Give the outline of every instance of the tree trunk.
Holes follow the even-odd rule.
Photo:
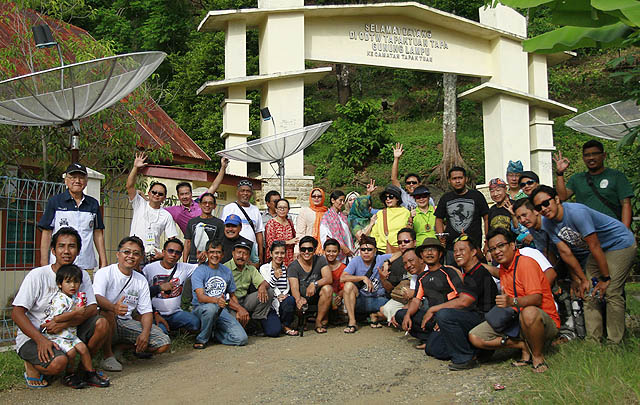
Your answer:
[[[341,105],[346,104],[351,97],[352,93],[350,78],[350,67],[345,64],[336,64],[335,69],[337,82],[338,100]]]
[[[447,173],[450,168],[454,166],[464,166],[465,165],[459,151],[456,133],[457,120],[456,109],[457,94],[456,94],[457,74],[443,73],[443,80],[444,107],[443,112],[443,147],[442,149],[443,155],[441,163],[435,168],[432,174],[437,176],[439,180],[439,184],[446,189],[447,185]]]

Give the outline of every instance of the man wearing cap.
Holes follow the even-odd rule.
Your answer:
[[[181,182],[176,186],[176,190],[180,204],[163,208],[170,213],[175,222],[179,226],[186,238],[187,228],[188,223],[191,219],[199,217],[202,213],[200,203],[201,197],[195,200],[192,197],[192,187],[190,183],[186,182]],[[205,193],[214,195],[222,181],[224,177],[228,162],[228,158],[221,158],[221,167],[216,177]]]
[[[242,222],[239,216],[232,213],[231,215],[227,216],[224,222],[224,230],[222,239],[223,255],[221,262],[225,263],[232,259],[233,255],[233,250],[236,243],[241,241],[244,242],[251,247],[251,254],[249,259],[249,263],[258,264],[258,255],[257,248],[254,243],[240,235],[242,227]]]
[[[617,219],[630,229],[632,218],[632,212],[630,198],[634,196],[633,188],[625,175],[621,172],[604,166],[606,155],[603,144],[596,140],[590,140],[583,145],[582,150],[583,161],[588,171],[574,174],[565,185],[564,173],[571,162],[559,152],[554,158],[556,165],[556,187],[559,198],[563,201],[567,201],[575,193],[575,201],[604,214]]]
[[[73,163],[66,168],[64,180],[67,190],[50,198],[47,203],[43,216],[37,224],[42,231],[40,250],[41,254],[40,265],[45,266],[54,261],[53,255],[50,251],[51,236],[61,228],[69,226],[77,230],[81,237],[82,247],[74,263],[83,269],[93,269],[99,264],[96,260],[93,248],[94,244],[98,254],[100,268],[108,265],[104,239],[104,224],[98,201],[94,198],[83,193],[88,183],[87,168],[79,163]]]
[[[524,171],[520,173],[519,182],[519,186],[522,191],[527,197],[530,196],[534,189],[539,186],[539,177],[535,172],[531,171]]]
[[[426,238],[423,243],[415,249],[417,255],[421,256],[424,262],[428,267],[428,271],[418,277],[414,296],[409,303],[407,309],[402,309],[395,314],[394,325],[400,325],[403,330],[407,331],[422,343],[415,348],[425,349],[430,334],[434,328],[434,322],[422,322],[429,307],[441,304],[458,297],[462,284],[458,270],[452,267],[441,265],[440,260],[444,253],[444,249],[438,239],[432,238]]]
[[[133,211],[130,232],[130,236],[137,236],[143,241],[144,247],[144,253],[147,259],[162,259],[162,254],[160,240],[162,234],[164,233],[167,239],[178,236],[173,219],[169,213],[161,208],[166,198],[167,193],[167,189],[164,184],[157,182],[151,183],[148,194],[148,202],[141,196],[136,189],[136,180],[138,171],[147,165],[145,161],[147,157],[145,153],[136,153],[134,163],[126,182],[126,188],[129,200],[132,205]],[[144,264],[144,260],[140,263]]]
[[[258,264],[263,262],[264,229],[264,225],[262,221],[262,216],[258,208],[254,205],[250,204],[250,200],[253,194],[253,183],[249,180],[242,180],[238,183],[237,192],[237,200],[225,206],[222,215],[223,219],[232,214],[238,215],[242,222],[242,228],[239,234],[254,243],[257,247],[259,260]]]
[[[416,233],[416,243],[420,246],[426,237],[435,237],[435,207],[430,204],[430,191],[426,186],[418,185],[412,193],[412,197],[416,200],[417,205],[416,209],[412,211],[413,221],[413,228]]]
[[[509,160],[506,172],[506,177],[508,185],[508,193],[511,199],[515,200],[527,197],[522,191],[519,186],[519,178],[520,174],[523,170],[523,165],[521,161],[513,161]]]
[[[405,184],[403,189],[398,177],[399,165],[399,161],[404,152],[402,144],[397,143],[393,149],[394,159],[391,172],[391,184],[401,189],[401,205],[411,211],[415,209],[418,205],[413,195],[414,191],[421,184],[421,179],[419,175],[415,173],[407,173],[404,178]],[[435,205],[434,201],[429,196],[428,201],[431,206]]]
[[[232,271],[236,288],[235,294],[240,305],[245,311],[235,311],[237,319],[245,328],[250,318],[255,320],[260,321],[265,335],[271,337],[278,337],[282,328],[279,317],[272,307],[271,303],[273,299],[273,290],[264,279],[256,268],[248,263],[249,256],[251,251],[251,246],[247,243],[243,241],[239,241],[234,245],[233,252],[233,259],[223,264]],[[250,286],[253,286],[257,291],[249,293]]]

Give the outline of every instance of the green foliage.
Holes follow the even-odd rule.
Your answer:
[[[24,384],[24,380],[22,374],[24,371],[24,361],[19,357],[15,351],[0,352],[0,391],[3,391],[19,385],[20,384]]]

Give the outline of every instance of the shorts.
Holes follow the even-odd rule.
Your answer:
[[[88,342],[94,334],[96,322],[100,317],[99,315],[95,315],[92,317],[87,319],[81,324],[77,326],[77,336],[80,340],[86,344],[88,344]]]
[[[65,352],[54,347],[52,348],[53,352],[53,357],[47,362],[42,362],[38,357],[38,350],[36,342],[32,339],[28,339],[20,348],[18,352],[19,357],[28,362],[34,365],[40,366],[46,369],[50,363],[58,356],[66,356]]]
[[[485,341],[490,341],[504,336],[497,332],[485,321],[484,321],[472,329],[469,333]],[[541,314],[544,327],[544,336],[546,341],[554,339],[559,332],[555,323],[546,312],[544,312],[541,308],[537,308]],[[519,337],[524,340],[521,327]]]
[[[115,330],[116,341],[135,344],[138,337],[142,331],[142,324],[138,321],[131,319],[125,320],[117,318],[116,323],[116,332]],[[163,346],[169,345],[171,341],[168,335],[164,334],[162,330],[157,325],[152,325],[151,328],[148,345],[151,348],[156,349]]]
[[[376,297],[364,296],[360,294],[356,299],[355,312],[360,313],[366,313],[368,314],[378,312],[382,306],[383,306],[390,300],[384,296]]]
[[[383,306],[382,311],[382,312],[386,318],[386,319],[390,321],[395,315],[398,311],[404,307],[404,304],[400,302],[393,299],[391,299]]]

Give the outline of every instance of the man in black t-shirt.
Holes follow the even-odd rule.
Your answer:
[[[482,241],[482,230],[481,219],[484,223],[484,231],[488,233],[488,205],[485,198],[479,191],[466,189],[466,169],[455,166],[448,171],[448,181],[453,190],[444,194],[438,203],[435,213],[436,219],[435,226],[437,234],[447,233],[446,237],[440,235],[440,240],[446,248],[445,264],[454,265],[453,250],[453,241],[463,233],[469,235],[473,240]]]
[[[210,240],[222,239],[224,224],[219,218],[217,218],[211,214],[216,207],[216,199],[214,195],[210,193],[204,193],[200,198],[201,215],[197,217],[190,219],[187,224],[184,235],[185,239],[184,246],[184,261],[190,263],[198,263],[199,258],[206,260],[206,243]]]
[[[254,263],[252,259],[254,250],[253,242],[239,235],[242,228],[242,223],[240,217],[234,214],[230,214],[226,219],[224,223],[224,230],[222,239],[223,253],[223,257],[220,263],[226,263],[233,258],[233,251],[235,244],[242,241],[248,244],[251,248],[252,253],[248,264],[253,265]]]
[[[431,333],[425,350],[426,354],[442,360],[452,359],[448,369],[455,371],[473,368],[476,364],[474,358],[475,350],[468,340],[468,332],[484,320],[484,316],[495,304],[495,298],[497,294],[497,286],[487,269],[477,259],[477,248],[471,239],[463,235],[454,242],[454,256],[458,267],[464,271],[463,282],[457,298],[435,306],[430,306],[422,320],[423,326],[433,318],[438,326],[438,330]]]

